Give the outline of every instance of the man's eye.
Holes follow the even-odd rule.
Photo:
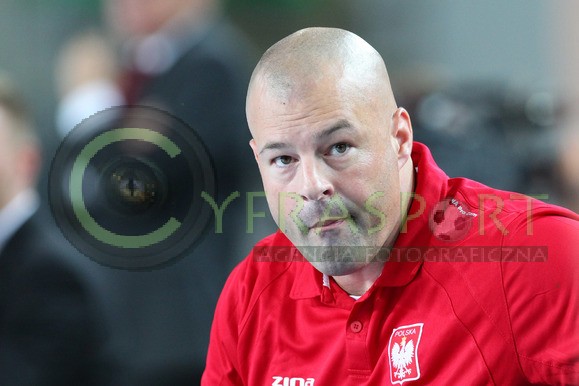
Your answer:
[[[273,162],[276,166],[283,167],[290,165],[292,162],[292,157],[288,156],[279,156],[275,158],[274,157]]]
[[[341,155],[345,153],[350,149],[350,145],[349,145],[345,143],[340,143],[333,145],[330,149],[330,154],[333,155]]]

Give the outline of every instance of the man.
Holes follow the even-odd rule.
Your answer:
[[[214,319],[203,385],[302,385],[473,384],[575,384],[579,381],[577,307],[577,244],[579,225],[577,214],[513,193],[495,190],[466,179],[450,179],[435,165],[426,146],[413,142],[409,113],[396,106],[384,63],[378,53],[358,36],[340,29],[312,28],[299,31],[273,45],[263,56],[254,71],[248,90],[246,112],[253,139],[250,143],[258,163],[271,212],[281,230],[258,243],[251,254],[232,273],[222,293]]]
[[[107,336],[101,313],[96,284],[84,269],[78,256],[65,247],[65,241],[53,232],[53,224],[40,215],[38,196],[34,189],[40,165],[40,149],[22,102],[9,82],[3,76],[0,80],[0,384],[15,386],[33,385],[44,386],[55,385],[107,385],[111,367],[105,367],[104,351]]]

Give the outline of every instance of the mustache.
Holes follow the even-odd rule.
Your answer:
[[[323,223],[328,221],[345,219],[355,217],[351,214],[356,212],[356,206],[347,200],[339,196],[335,196],[330,199],[323,201],[302,201],[295,210],[295,214],[306,227],[311,228],[318,226]]]

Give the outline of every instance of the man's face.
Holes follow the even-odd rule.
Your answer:
[[[354,88],[334,82],[331,76],[281,96],[270,90],[260,79],[248,98],[248,121],[254,137],[251,143],[261,174],[270,210],[279,227],[297,247],[323,247],[319,248],[301,248],[304,255],[318,270],[332,276],[349,274],[366,265],[367,250],[363,248],[341,248],[349,253],[340,253],[340,249],[326,247],[374,247],[389,246],[398,234],[401,218],[401,196],[399,169],[404,163],[399,161],[397,141],[393,134],[392,108],[388,109],[385,101],[366,95]]]
[[[180,12],[185,10],[189,6],[190,0],[108,0],[106,3],[105,13],[108,20],[114,29],[122,35],[130,38],[146,36],[156,32]]]

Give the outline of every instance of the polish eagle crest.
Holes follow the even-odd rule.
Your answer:
[[[414,343],[412,339],[406,342],[406,337],[402,337],[400,344],[394,343],[391,354],[391,358],[392,364],[395,369],[394,376],[399,379],[403,379],[410,375],[412,371],[408,366],[412,363],[414,356],[414,349],[415,351]]]

